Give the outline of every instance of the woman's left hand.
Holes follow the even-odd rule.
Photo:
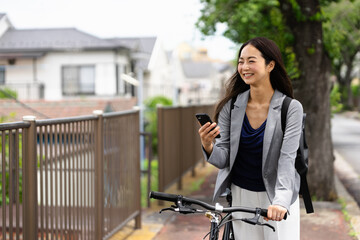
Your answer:
[[[270,205],[268,208],[267,218],[264,219],[266,220],[281,221],[286,213],[287,213],[287,209],[279,205]]]

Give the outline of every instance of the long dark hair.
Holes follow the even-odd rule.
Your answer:
[[[238,58],[239,59],[242,51],[245,46],[251,45],[260,51],[262,56],[265,60],[265,64],[268,65],[271,61],[275,61],[275,66],[270,75],[270,81],[273,89],[276,89],[290,97],[293,98],[293,90],[291,82],[285,69],[280,50],[274,41],[271,40],[264,37],[257,37],[248,41],[242,45],[239,51]],[[231,99],[236,96],[240,93],[244,92],[250,88],[243,80],[237,70],[230,78],[227,83],[225,87],[225,94],[224,98],[219,101],[215,108],[215,121],[218,121],[219,114],[224,105]]]

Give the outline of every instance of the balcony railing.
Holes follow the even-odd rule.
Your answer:
[[[17,98],[20,100],[37,100],[44,99],[45,89],[45,85],[42,83],[32,82],[34,83],[7,83],[0,85],[1,88],[8,88],[16,92],[17,94]]]

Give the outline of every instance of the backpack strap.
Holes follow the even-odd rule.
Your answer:
[[[300,177],[301,181],[299,193],[302,195],[306,211],[308,214],[314,212],[311,197],[308,186],[306,174],[307,174],[307,171],[300,173]],[[292,99],[290,97],[286,96],[285,95],[285,99],[283,101],[281,111],[281,122],[283,134],[285,134],[286,122],[287,114],[290,103]],[[305,121],[305,119],[302,120]]]
[[[237,94],[236,96],[232,97],[231,101],[230,112],[230,116],[231,118],[231,113],[234,108],[234,104],[237,98]]]
[[[311,197],[308,186],[306,175],[306,173],[303,173],[300,178],[301,178],[300,191],[299,191],[301,194],[303,198],[304,203],[306,211],[307,214],[312,213],[314,213],[314,210],[312,202]]]
[[[234,104],[237,98],[237,94],[236,96],[232,97],[231,102],[231,111],[234,107]]]
[[[283,101],[281,111],[281,123],[283,134],[285,133],[286,123],[287,114],[290,103],[292,99],[290,97],[286,96],[285,95],[285,99]]]

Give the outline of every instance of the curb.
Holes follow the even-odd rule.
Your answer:
[[[348,164],[340,154],[336,151],[334,151],[335,159],[334,163],[335,177],[335,186],[339,197],[340,197],[344,200],[346,204],[345,209],[350,219],[349,222],[353,230],[354,230],[356,239],[360,240],[360,209],[358,205],[354,199],[349,193],[341,182],[337,175],[348,177],[346,178],[358,179],[359,175],[355,172],[351,165]]]

